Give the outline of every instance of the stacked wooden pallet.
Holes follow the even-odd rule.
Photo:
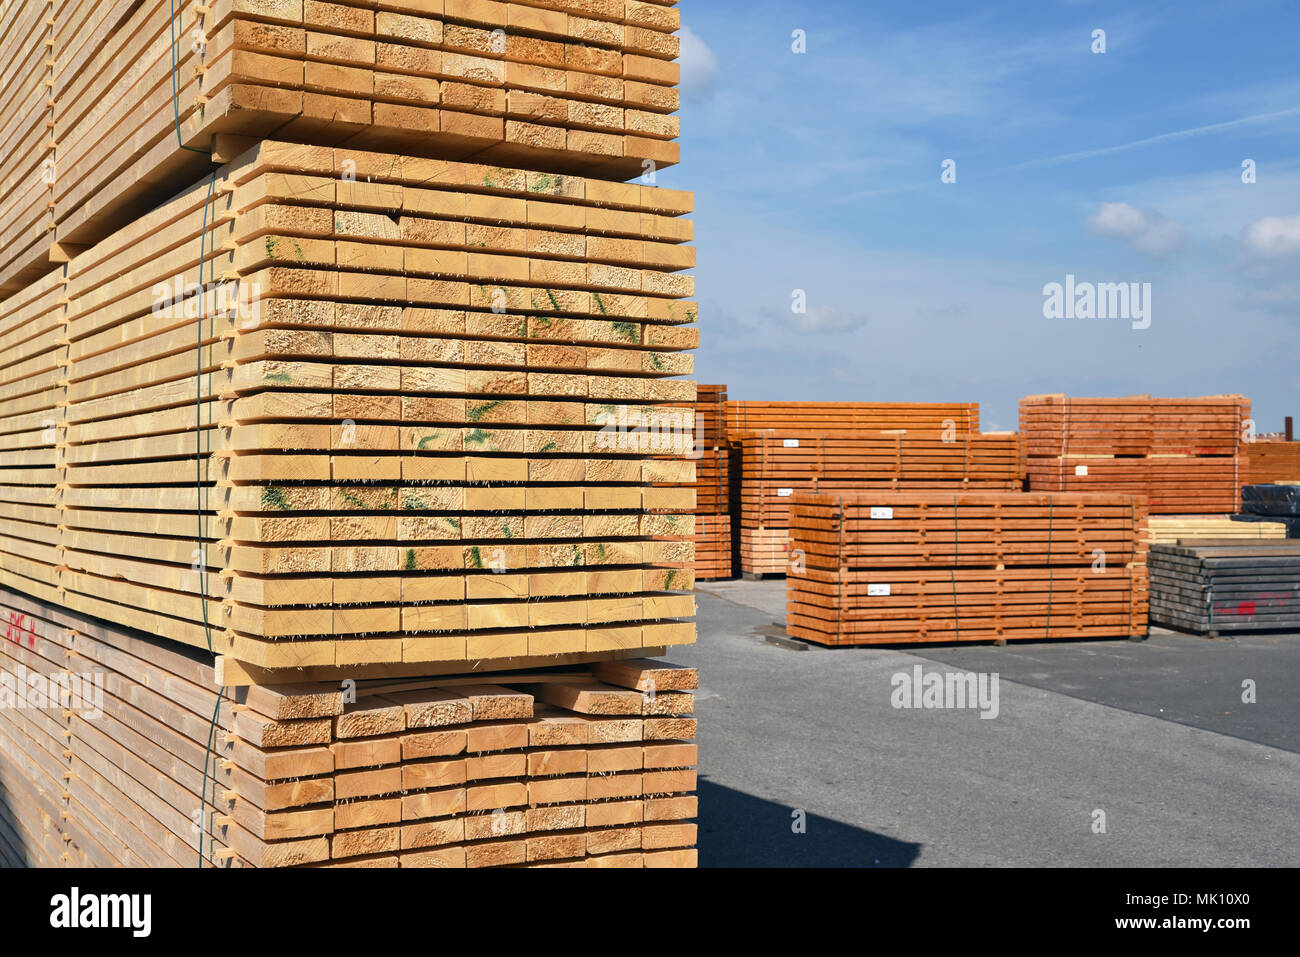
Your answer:
[[[457,679],[359,682],[345,691],[333,683],[244,688],[233,696],[219,695],[210,663],[203,656],[6,592],[0,594],[0,608],[9,632],[0,646],[0,766],[0,861],[9,866],[303,866],[694,866],[695,831],[694,671],[636,659],[563,669]]]
[[[1096,399],[1037,394],[1020,400],[1020,429],[1031,491],[1121,492],[1147,495],[1152,514],[1229,513],[1240,509],[1240,486],[1248,480],[1248,462],[1242,437],[1250,414],[1250,401],[1239,395],[1176,399],[1141,396]]]
[[[732,573],[732,547],[730,505],[730,448],[725,429],[726,385],[697,385],[697,396],[695,406],[695,454],[696,479],[692,485],[696,494],[694,543],[695,551],[694,572],[697,580],[729,579]]]
[[[977,403],[938,403],[790,402],[730,400],[726,406],[728,436],[734,441],[745,433],[770,429],[833,435],[903,429],[941,433],[959,440],[962,435],[979,433],[979,411]]]
[[[0,265],[0,292],[14,291],[36,274],[130,221],[206,170],[217,133],[414,152],[422,155],[624,179],[678,162],[678,13],[669,3],[616,0],[380,0],[368,3],[331,3],[318,0],[158,0],[113,4],[82,0],[30,2],[7,20],[3,43],[13,77],[0,110],[0,136],[9,133],[4,176],[16,234],[2,243],[10,262]]]
[[[1247,472],[1250,482],[1256,484],[1267,484],[1281,482],[1300,482],[1300,442],[1274,441],[1259,440],[1245,445],[1245,452],[1249,463]]]
[[[744,571],[754,574],[784,573],[786,562],[798,560],[787,551],[787,530],[793,496],[805,491],[824,492],[887,490],[1015,491],[1021,487],[1019,442],[1015,433],[961,434],[954,436],[939,432],[909,431],[824,434],[784,429],[740,434],[737,441],[740,448],[741,477],[739,534]]]
[[[875,492],[834,494],[795,493],[791,505],[791,548],[801,556],[787,577],[787,631],[793,636],[827,645],[1114,637],[1145,634],[1147,621],[1146,512],[1141,497],[1121,495],[990,493]]]
[[[1293,630],[1300,627],[1300,542],[1290,541],[1242,542],[1212,541],[1152,545],[1150,557],[1152,622],[1202,634],[1236,631],[1280,629]]]
[[[1239,521],[1230,516],[1216,515],[1154,515],[1149,518],[1150,543],[1169,543],[1202,539],[1222,540],[1227,539],[1278,539],[1287,537],[1287,526],[1281,522]]]

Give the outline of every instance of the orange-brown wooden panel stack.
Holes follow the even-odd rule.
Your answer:
[[[1272,484],[1282,482],[1300,482],[1300,442],[1262,439],[1245,444],[1244,451],[1248,461],[1246,472],[1250,484]]]
[[[795,494],[791,506],[791,547],[801,553],[787,578],[787,631],[794,636],[826,645],[843,645],[1031,639],[1126,637],[1146,633],[1148,603],[1146,512],[1140,496],[1110,494],[874,492],[835,494]]]
[[[1020,400],[1020,427],[1030,491],[1122,492],[1147,496],[1151,514],[1221,514],[1239,511],[1241,486],[1251,482],[1244,436],[1249,434],[1250,401],[1239,394],[1193,398],[1155,398],[1144,395],[1115,398],[1076,398],[1063,395],[1036,395]]]
[[[741,464],[739,511],[739,530],[743,570],[753,574],[784,573],[786,562],[798,562],[798,556],[786,550],[791,497],[803,491],[850,492],[881,490],[1017,491],[1021,486],[1020,455],[1015,433],[970,434],[939,431],[901,430],[891,432],[825,433],[781,429],[740,434],[738,441]]]
[[[730,578],[732,574],[732,545],[730,481],[730,447],[725,426],[725,413],[727,402],[726,386],[701,384],[697,386],[694,441],[696,478],[692,486],[696,494],[695,517],[695,575],[697,580],[712,580]]]

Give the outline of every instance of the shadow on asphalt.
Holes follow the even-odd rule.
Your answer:
[[[917,859],[922,845],[901,841],[817,815],[807,813],[805,833],[794,833],[792,808],[711,782],[703,777],[698,782],[700,867],[908,867]]]

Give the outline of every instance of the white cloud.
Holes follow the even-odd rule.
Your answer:
[[[1096,232],[1102,235],[1120,239],[1133,249],[1149,257],[1159,258],[1168,255],[1183,242],[1183,229],[1181,225],[1166,218],[1157,212],[1140,210],[1125,202],[1103,202],[1095,215],[1089,218],[1088,224]]]
[[[812,307],[805,313],[794,315],[794,324],[798,330],[811,334],[824,334],[854,331],[866,325],[867,321],[866,316],[846,314],[833,307]]]
[[[1249,225],[1243,232],[1244,243],[1252,250],[1260,255],[1272,257],[1300,251],[1300,215],[1283,217],[1267,216]]]
[[[705,98],[712,92],[719,70],[719,66],[715,55],[702,38],[693,32],[689,27],[683,26],[680,31],[680,80],[679,87],[684,97]]]

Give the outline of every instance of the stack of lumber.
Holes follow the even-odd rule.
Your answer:
[[[1146,510],[1140,496],[1086,494],[874,492],[834,494],[798,493],[792,496],[790,543],[802,555],[787,577],[787,632],[793,636],[825,645],[1118,637],[1145,634],[1147,617]]]
[[[1261,440],[1245,444],[1245,453],[1249,462],[1248,475],[1250,483],[1263,484],[1300,481],[1300,442],[1272,441]]]
[[[2,43],[11,77],[0,112],[0,135],[8,135],[4,178],[16,233],[2,243],[10,262],[0,268],[0,292],[12,291],[52,261],[61,261],[164,200],[176,184],[202,176],[218,133],[403,151],[429,156],[625,180],[678,162],[678,13],[669,3],[628,0],[383,0],[357,5],[307,0],[147,0],[130,4],[75,0],[42,0],[8,16]],[[42,164],[56,153],[58,174],[41,174]]]
[[[48,270],[50,211],[54,181],[53,104],[50,87],[53,81],[54,0],[29,0],[6,3],[0,24],[0,158],[0,231],[0,296],[21,288]]]
[[[1150,543],[1169,543],[1202,539],[1278,539],[1287,537],[1287,526],[1281,522],[1238,521],[1234,516],[1212,515],[1154,515],[1149,518]]]
[[[696,477],[692,486],[696,491],[696,515],[719,515],[728,513],[730,504],[729,489],[730,474],[728,461],[729,445],[724,423],[726,401],[726,385],[698,384],[695,406],[695,453]]]
[[[1247,481],[1248,462],[1243,433],[1250,415],[1250,400],[1238,395],[1191,398],[1154,398],[1144,395],[1115,398],[1073,398],[1062,395],[1035,395],[1020,401],[1020,428],[1030,491],[1122,492],[1147,495],[1151,514],[1230,513],[1240,510],[1240,486]]]
[[[204,656],[3,591],[0,606],[9,633],[0,645],[0,807],[0,862],[7,866],[118,866],[183,867],[206,866],[695,866],[695,671],[639,659],[521,673],[438,680],[362,681],[346,692],[336,682],[251,687],[221,697]],[[67,687],[74,697],[59,701],[58,688]]]
[[[696,477],[691,486],[696,494],[694,543],[695,551],[694,571],[696,580],[728,579],[732,574],[730,498],[730,447],[725,430],[726,386],[699,384],[694,410],[695,419],[694,454]]]
[[[41,863],[185,864],[204,834],[214,845],[204,864],[694,864],[692,673],[645,658],[694,640],[695,424],[693,264],[692,194],[655,187],[655,170],[678,161],[678,15],[673,0],[40,0],[7,6],[0,32],[0,237],[0,582],[22,668],[108,671],[113,723],[100,726],[62,710],[0,715],[0,744],[21,772],[0,779],[22,813],[0,818],[0,854]],[[192,830],[201,802],[217,806],[217,817]],[[218,786],[204,790],[209,757]]]
[[[630,185],[495,169],[443,161],[264,141],[198,185],[71,261],[58,282],[42,281],[0,306],[6,398],[0,434],[9,448],[4,475],[4,583],[73,608],[219,653],[255,668],[408,663],[453,667],[472,661],[655,648],[692,641],[691,538],[693,529],[689,427],[648,443],[624,426],[676,402],[689,423],[694,384],[671,378],[691,370],[691,281],[673,273],[692,261],[677,215],[689,204],[683,194]],[[229,300],[196,324],[193,297],[168,301],[174,285],[198,287],[199,268],[227,281],[205,291],[209,304],[228,292]]]
[[[731,400],[726,403],[726,432],[734,441],[745,433],[770,429],[831,435],[842,434],[854,435],[882,430],[905,429],[945,433],[951,437],[979,433],[979,403],[936,403],[790,402]]]
[[[694,576],[696,580],[718,580],[732,577],[732,520],[729,514],[695,516],[694,551]]]
[[[937,432],[909,431],[825,434],[787,429],[741,433],[737,440],[740,450],[739,536],[744,571],[752,574],[783,573],[788,559],[786,532],[794,496],[801,492],[858,492],[870,490],[958,491],[1017,491],[1021,486],[1019,440],[1014,433],[961,434],[954,437]]]
[[[1152,545],[1149,559],[1151,579],[1151,622],[1201,634],[1254,630],[1293,630],[1300,627],[1300,541],[1226,542],[1202,541],[1189,543]]]

